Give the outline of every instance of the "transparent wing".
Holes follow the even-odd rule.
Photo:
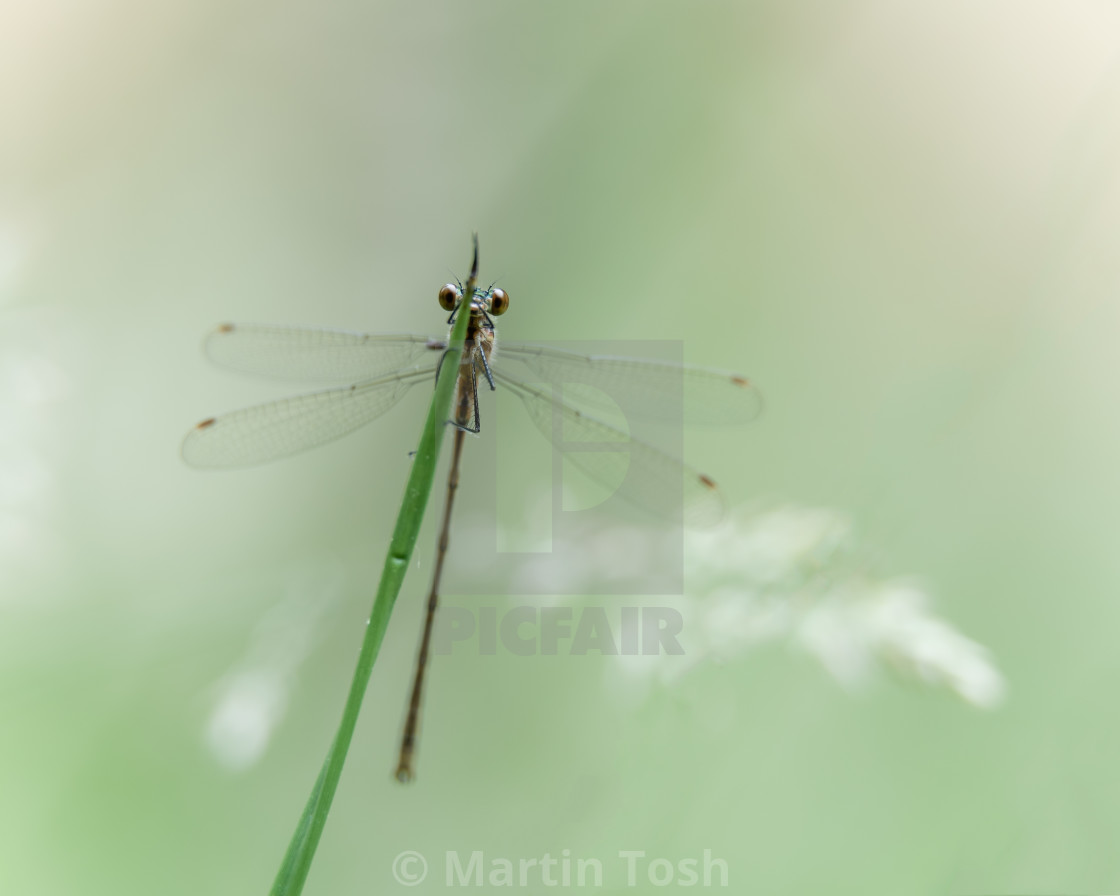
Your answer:
[[[236,411],[201,422],[187,434],[182,445],[182,457],[190,466],[213,469],[246,466],[281,458],[333,440],[362,426],[389,410],[415,383],[432,378],[435,362],[426,367],[347,387],[292,397]]]
[[[565,458],[595,481],[612,489],[622,479],[616,492],[633,504],[661,517],[671,519],[683,511],[684,522],[689,526],[702,527],[714,525],[722,518],[725,508],[715,482],[677,459],[642,441],[633,439],[614,426],[595,419],[564,403],[554,404],[553,396],[522,383],[495,369],[494,378],[520,397],[537,429],[562,450],[568,447],[561,443],[607,443],[598,451],[593,444],[586,445],[592,450],[565,450]],[[554,427],[554,409],[559,411],[561,428]]]
[[[745,377],[725,371],[661,361],[609,356],[583,355],[539,345],[501,341],[499,348],[499,362],[513,360],[523,364],[542,381],[585,383],[603,391],[627,413],[632,413],[651,420],[681,420],[692,423],[734,424],[747,422],[759,414],[763,405],[761,394]],[[593,406],[605,407],[591,396],[579,400]]]
[[[347,383],[373,379],[400,369],[426,363],[444,349],[444,342],[417,335],[373,335],[336,330],[228,323],[221,325],[209,334],[204,343],[205,352],[213,362],[228,369],[294,381]]]

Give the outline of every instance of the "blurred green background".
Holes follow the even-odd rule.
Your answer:
[[[1120,889],[1116,696],[1120,422],[1116,421],[1120,12],[1109,3],[722,3],[80,3],[9,0],[0,11],[0,680],[0,888],[6,893],[264,893],[270,884],[338,718],[426,402],[419,392],[374,428],[284,463],[219,476],[185,468],[178,441],[196,420],[292,390],[215,370],[199,352],[203,334],[224,319],[440,334],[437,287],[467,265],[469,232],[480,231],[483,279],[499,278],[514,300],[501,332],[512,339],[681,339],[687,360],[745,371],[761,385],[768,410],[750,429],[687,434],[688,458],[717,477],[734,505],[760,499],[842,511],[877,552],[884,574],[917,574],[947,619],[990,649],[1010,688],[1003,707],[984,713],[941,693],[888,682],[850,697],[800,652],[771,647],[704,669],[639,703],[617,699],[612,662],[592,657],[438,656],[426,705],[418,781],[407,789],[390,780],[434,538],[428,530],[392,622],[307,893],[397,893],[390,865],[401,850],[419,850],[438,868],[415,892],[443,892],[440,857],[449,848],[517,859],[562,851],[611,863],[622,849],[675,860],[712,852],[728,862],[735,892],[1102,893]],[[276,723],[269,742],[223,763],[206,733],[232,680]]]

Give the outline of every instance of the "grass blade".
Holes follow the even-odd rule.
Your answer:
[[[465,305],[457,316],[404,495],[340,724],[271,889],[271,896],[298,896],[302,891],[336,791],[364,695],[397,597],[412,555],[434,479],[445,424],[448,419],[469,317],[469,302],[474,290],[477,267],[477,237],[474,266],[463,293]]]

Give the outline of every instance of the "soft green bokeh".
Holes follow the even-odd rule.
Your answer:
[[[771,647],[702,669],[638,704],[618,696],[614,663],[596,657],[437,656],[430,680],[417,783],[403,788],[390,778],[430,565],[432,532],[397,607],[307,893],[397,893],[390,866],[401,850],[420,850],[436,868],[417,892],[443,892],[442,852],[478,849],[515,860],[551,852],[603,859],[613,888],[624,891],[619,850],[678,860],[711,851],[729,863],[734,892],[1103,893],[1120,889],[1116,712],[1120,423],[1117,419],[1120,13],[1105,4],[649,3],[37,4],[17,1],[0,10],[0,677],[0,888],[5,893],[265,893],[336,726],[426,402],[419,394],[369,430],[284,463],[219,476],[187,470],[177,455],[181,434],[200,418],[292,391],[211,368],[198,350],[203,333],[223,319],[441,333],[437,287],[466,264],[471,230],[480,231],[483,279],[498,277],[514,300],[501,332],[512,339],[681,339],[687,360],[745,371],[761,385],[768,410],[750,429],[687,433],[688,456],[739,505],[756,499],[841,510],[877,551],[883,575],[916,574],[936,598],[938,612],[991,650],[1011,689],[994,713],[893,681],[849,697],[801,653]],[[207,721],[230,679],[265,652],[290,689],[286,710],[259,762],[236,772],[207,749]]]

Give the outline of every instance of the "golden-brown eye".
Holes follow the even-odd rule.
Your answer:
[[[458,287],[450,283],[445,285],[440,289],[438,298],[440,306],[445,310],[452,311],[456,308],[461,298],[461,293]]]
[[[509,308],[509,296],[505,291],[499,288],[494,288],[490,294],[490,303],[489,312],[494,315],[501,315]]]

